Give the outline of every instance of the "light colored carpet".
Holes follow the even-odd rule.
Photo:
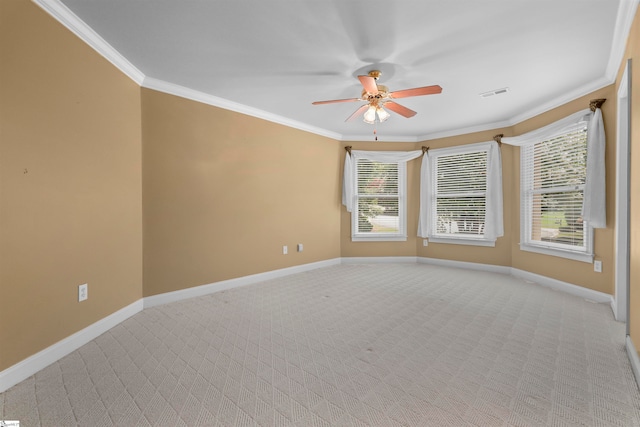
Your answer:
[[[0,395],[0,419],[20,420],[24,426],[256,426],[351,426],[507,426],[599,426],[640,426],[640,398],[624,348],[624,325],[613,320],[610,308],[503,275],[417,264],[335,266],[144,310],[66,357]]]

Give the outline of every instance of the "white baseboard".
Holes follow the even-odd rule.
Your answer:
[[[631,338],[627,334],[625,346],[627,353],[637,385],[640,385],[640,359],[636,349]]]
[[[511,268],[504,266],[486,264],[467,262],[457,261],[442,259],[422,257],[418,257],[418,263],[442,266],[456,268],[468,269],[475,270],[506,274],[511,274]]]
[[[613,304],[613,298],[611,295],[572,284],[537,274],[505,266],[432,258],[422,257],[342,257],[342,264],[386,263],[410,263],[414,262],[433,265],[505,274],[511,275],[534,283],[599,303],[606,303]]]
[[[402,257],[345,257],[341,258],[341,264],[367,264],[390,263],[417,263],[417,257],[413,256],[406,256]]]
[[[613,299],[610,295],[532,273],[508,267],[476,263],[407,256],[409,257],[348,257],[331,259],[242,277],[143,298],[87,327],[5,370],[0,373],[0,392],[4,391],[65,356],[143,309],[247,285],[321,268],[342,264],[387,263],[419,263],[507,274],[600,303],[612,303]],[[640,363],[634,347],[630,355],[634,354],[637,362],[632,362],[636,378],[640,378]],[[633,343],[628,340],[627,348],[633,347]]]
[[[340,258],[336,258],[328,260],[305,264],[297,266],[231,279],[204,285],[197,286],[172,292],[164,293],[144,298],[144,308],[148,308],[181,300],[202,296],[221,291],[248,285],[264,281],[321,268],[341,264]]]
[[[592,301],[599,303],[606,303],[611,304],[613,297],[609,294],[604,293],[579,286],[548,277],[518,269],[511,268],[511,274],[516,277],[547,287],[583,298]]]
[[[68,337],[8,368],[0,373],[0,393],[33,375],[53,363],[59,360],[123,321],[146,308],[233,288],[282,277],[289,275],[340,264],[342,259],[337,258],[247,276],[162,294],[143,298]]]
[[[547,287],[570,294],[592,301],[599,303],[608,303],[613,307],[613,298],[611,295],[579,286],[566,282],[511,267],[456,261],[421,257],[417,260],[420,263],[484,271],[507,274]]]
[[[626,306],[626,295],[619,296],[617,293],[617,289],[613,296],[612,295],[611,307],[614,314],[614,318],[619,322],[626,323],[628,318],[628,310]]]
[[[0,373],[0,392],[3,392],[79,348],[143,309],[143,301],[141,299],[98,321],[66,338],[6,369]]]

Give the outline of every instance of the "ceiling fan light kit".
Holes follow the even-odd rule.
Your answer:
[[[363,117],[363,121],[366,123],[373,124],[375,123],[376,113],[376,109],[377,108],[372,105],[370,105],[367,110],[364,114]]]
[[[383,122],[387,120],[390,116],[390,115],[387,111],[380,107],[379,106],[376,110],[377,115],[380,122]]]
[[[406,118],[410,118],[418,113],[397,103],[390,100],[394,99],[435,94],[442,93],[442,88],[438,85],[434,85],[403,90],[394,92],[390,92],[386,86],[377,84],[377,81],[382,73],[378,70],[372,70],[366,75],[359,75],[358,78],[363,88],[360,98],[332,100],[326,101],[318,101],[311,103],[314,105],[347,102],[363,101],[367,103],[358,108],[346,121],[352,121],[363,113],[363,122],[370,124],[376,124],[376,119],[380,122],[386,121],[390,116],[389,112],[382,108],[382,106]]]
[[[390,114],[380,106],[369,105],[366,111],[363,116],[363,122],[370,124],[375,124],[376,120],[376,115],[379,122],[381,123],[387,120],[390,116]]]

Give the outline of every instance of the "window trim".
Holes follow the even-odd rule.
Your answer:
[[[547,255],[569,259],[588,263],[592,263],[594,258],[593,250],[589,253],[578,251],[571,251],[558,248],[548,247],[541,245],[526,244],[521,242],[519,246],[522,251],[537,253]]]
[[[355,197],[354,207],[351,214],[351,238],[353,242],[398,241],[407,241],[407,224],[406,205],[407,197],[406,193],[407,177],[407,166],[405,161],[388,161],[386,162],[374,160],[369,160],[381,163],[390,163],[397,164],[398,176],[398,207],[399,229],[397,233],[388,233],[357,232],[358,216],[358,205],[359,195],[357,190],[358,160],[365,160],[365,159],[355,159],[353,184],[354,186],[354,199]]]
[[[487,237],[483,231],[482,237],[475,237],[471,235],[463,235],[457,236],[453,235],[435,234],[437,223],[437,210],[436,212],[437,200],[436,191],[437,185],[436,166],[438,157],[465,154],[470,153],[485,152],[487,157],[486,170],[486,174],[487,178],[485,194],[485,203],[488,203],[489,181],[488,177],[489,173],[490,152],[491,148],[487,143],[478,143],[430,150],[429,155],[430,170],[432,175],[431,184],[431,201],[428,207],[428,214],[433,220],[430,226],[428,241],[435,243],[453,244],[462,245],[474,246],[495,247],[497,238],[493,239]]]
[[[595,235],[593,227],[587,222],[584,223],[583,230],[584,239],[586,240],[585,249],[573,250],[568,247],[558,247],[551,244],[540,241],[532,241],[530,237],[532,225],[532,212],[527,209],[529,202],[525,185],[528,180],[528,176],[524,174],[530,169],[533,174],[533,169],[525,162],[525,150],[532,150],[535,145],[571,132],[579,125],[579,121],[567,126],[562,130],[549,135],[540,136],[537,141],[520,147],[520,199],[519,203],[520,211],[520,250],[584,262],[588,263],[592,263],[594,258],[594,239]],[[582,190],[584,193],[584,184],[581,184]]]
[[[496,241],[491,239],[483,238],[461,238],[451,236],[453,237],[429,237],[428,241],[432,243],[438,243],[453,244],[473,246],[496,247],[495,246]]]

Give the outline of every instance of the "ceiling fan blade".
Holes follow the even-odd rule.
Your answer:
[[[319,101],[313,102],[312,105],[319,105],[326,104],[337,103],[348,102],[361,101],[361,99],[359,98],[353,98],[351,99],[341,99],[335,100]]]
[[[395,99],[416,96],[429,95],[434,94],[438,94],[442,92],[442,88],[438,85],[431,85],[433,86],[428,86],[409,89],[404,90],[396,91],[389,93],[389,96]]]
[[[383,104],[383,106],[390,110],[407,118],[413,117],[418,113],[408,108],[396,103],[391,101],[388,101]]]
[[[360,107],[350,116],[344,121],[347,122],[355,120],[358,116],[362,114],[368,109],[369,105],[370,104],[365,104]]]
[[[371,76],[359,75],[358,78],[366,92],[370,94],[375,95],[378,93],[378,88],[376,82],[376,80],[372,77]]]

